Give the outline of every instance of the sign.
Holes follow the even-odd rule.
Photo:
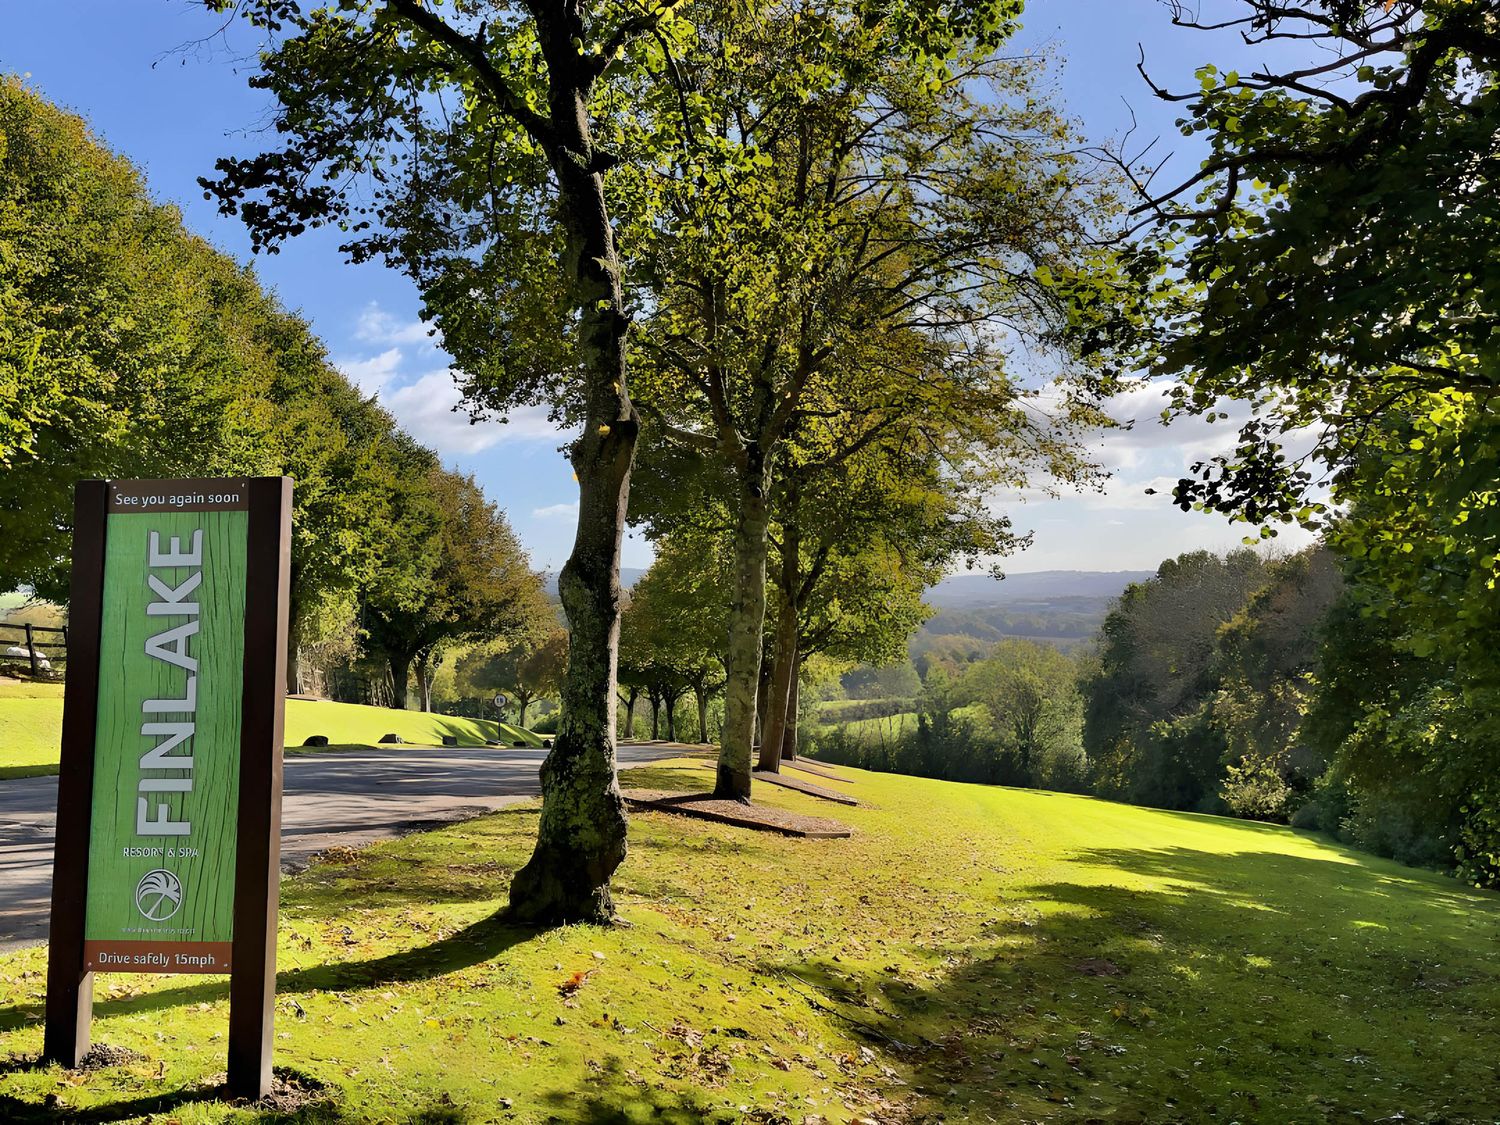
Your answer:
[[[224,480],[81,482],[77,489],[68,678],[66,683],[48,975],[46,1055],[72,1067],[88,1048],[93,972],[230,973],[229,1072],[235,1092],[256,1097],[269,1091],[288,587],[289,583],[291,482],[286,477]]]
[[[503,711],[509,701],[507,696],[503,694],[496,694],[493,699],[493,703],[496,708]]]
[[[248,492],[229,481],[216,491],[152,490],[128,482],[110,488],[105,540],[104,607],[100,639],[101,676],[96,721],[84,960],[85,970],[224,973],[231,970],[246,596]]]

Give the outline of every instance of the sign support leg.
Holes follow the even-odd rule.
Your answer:
[[[233,1095],[257,1100],[271,1092],[276,942],[279,890],[279,845],[290,566],[291,514],[291,481],[287,478],[260,478],[249,481],[250,489],[241,771],[228,1048],[228,1088]]]
[[[94,746],[98,699],[100,634],[103,593],[107,490],[105,481],[80,481],[75,490],[74,547],[70,600],[71,659],[65,689],[48,956],[44,1043],[44,1058],[75,1068],[89,1049],[92,1012],[92,974],[83,970],[88,857],[93,786]]]

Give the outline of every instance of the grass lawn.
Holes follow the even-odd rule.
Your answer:
[[[0,779],[57,773],[62,707],[62,686],[58,684],[32,683],[0,677]]]
[[[878,742],[892,740],[909,730],[915,730],[917,717],[915,712],[905,712],[894,715],[853,721],[846,723],[836,722],[826,725],[825,730],[843,726],[851,736],[865,740]]]
[[[478,746],[495,737],[509,744],[519,740],[538,747],[542,739],[520,728],[491,721],[341,703],[289,700],[286,709],[285,741],[289,749],[297,750],[309,735],[325,734],[333,745],[374,746],[385,733],[396,733],[408,742],[423,745],[440,745],[444,735],[456,735],[460,745]],[[56,774],[62,717],[63,685],[0,679],[0,780],[12,777]]]
[[[820,716],[820,730],[824,732],[840,727],[844,728],[853,737],[872,742],[892,741],[905,733],[916,730],[917,724],[917,712],[904,712],[889,716],[842,722],[836,718],[830,719],[826,715]],[[955,709],[954,715],[982,725],[988,721],[988,714],[982,704],[973,704]]]
[[[276,1061],[328,1087],[329,1103],[306,1119],[352,1121],[937,1121],[1492,1121],[1500,1088],[1500,897],[1273,827],[1202,816],[1150,811],[1083,798],[852,772],[863,807],[835,811],[857,830],[851,840],[799,841],[652,813],[634,816],[617,898],[631,928],[572,927],[539,934],[490,924],[512,870],[528,856],[537,818],[531,806],[371,847],[349,863],[317,865],[283,884]],[[0,1120],[45,1120],[44,1101],[90,1120],[222,1121],[237,1113],[197,1088],[222,1067],[227,1007],[223,980],[105,976],[96,983],[95,1040],[140,1052],[141,1060],[77,1076],[26,1062],[40,1048],[44,957],[34,949],[0,958],[0,1085]],[[701,789],[708,771],[686,763],[627,771],[626,785]],[[826,815],[829,805],[757,783],[758,801]]]

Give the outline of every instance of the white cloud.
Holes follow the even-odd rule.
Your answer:
[[[430,324],[419,319],[403,321],[386,311],[377,302],[371,301],[361,312],[356,323],[355,338],[370,343],[404,346],[423,345],[436,348],[441,346],[442,340]]]
[[[534,441],[544,439],[557,440],[565,436],[548,417],[543,407],[525,407],[512,411],[505,422],[492,419],[473,420],[462,402],[462,396],[450,369],[428,372],[410,384],[382,393],[381,399],[407,433],[444,456],[479,453],[507,440]]]
[[[345,359],[336,361],[335,366],[353,383],[367,395],[377,394],[385,389],[395,378],[402,359],[401,349],[393,347],[376,355],[359,360]]]
[[[427,373],[413,383],[381,395],[382,400],[395,416],[400,424],[412,437],[443,455],[477,453],[498,443],[502,437],[499,427],[493,424],[471,422],[469,414],[460,407],[461,395],[449,370]]]
[[[576,501],[569,503],[560,503],[533,509],[531,513],[533,518],[544,519],[554,519],[569,518],[576,519],[579,511],[579,505]]]

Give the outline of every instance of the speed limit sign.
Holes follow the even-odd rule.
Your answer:
[[[503,694],[496,694],[493,699],[493,704],[497,710],[503,710],[507,705],[509,701],[507,696]]]

